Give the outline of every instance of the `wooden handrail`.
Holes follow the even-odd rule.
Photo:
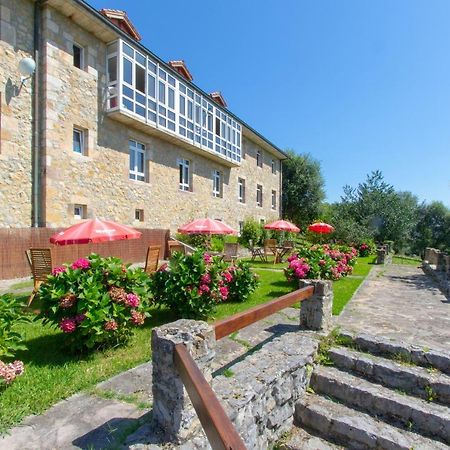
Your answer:
[[[174,364],[178,371],[201,423],[206,435],[213,450],[246,450],[246,447],[220,403],[211,387],[193,359],[185,345],[183,343],[175,345],[174,358]]]
[[[229,335],[234,332],[262,319],[296,303],[306,299],[313,295],[314,291],[314,286],[309,286],[304,288],[294,291],[262,305],[257,306],[248,310],[234,315],[228,318],[217,321],[213,324],[215,331],[216,340],[218,340]]]

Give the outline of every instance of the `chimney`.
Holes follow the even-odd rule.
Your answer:
[[[225,100],[220,91],[215,91],[217,92],[210,93],[210,95],[214,101],[225,108],[227,108],[227,104]]]
[[[193,78],[186,65],[184,61],[185,60],[171,60],[173,61],[169,61],[169,65],[175,70],[182,76],[189,81],[193,81]]]
[[[140,42],[141,37],[132,23],[129,19],[125,11],[110,9],[101,9],[100,12],[103,16],[107,17],[111,22],[135,40]]]

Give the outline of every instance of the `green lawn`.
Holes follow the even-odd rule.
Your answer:
[[[25,373],[0,395],[0,431],[4,431],[20,421],[27,415],[41,413],[56,402],[77,392],[90,389],[101,381],[144,362],[150,360],[150,332],[153,327],[176,319],[168,310],[155,308],[151,312],[152,316],[143,329],[137,329],[135,335],[126,346],[81,356],[75,356],[67,352],[64,343],[64,335],[60,332],[44,326],[40,321],[22,325],[28,350],[17,353],[16,358],[25,362]],[[251,264],[260,278],[260,285],[245,303],[225,303],[218,305],[215,315],[210,321],[218,320],[271,300],[292,291],[297,285],[287,281],[282,270],[286,264],[275,265],[256,262]],[[362,277],[344,279],[334,283],[335,295],[333,314],[338,314],[349,300],[354,291],[364,279]],[[370,269],[370,259],[360,258],[355,270],[358,275],[366,275]],[[39,304],[35,303],[32,308],[38,308]],[[28,298],[24,294],[19,295]]]
[[[376,261],[376,257],[372,255],[365,257],[358,257],[357,262],[355,266],[352,275],[355,276],[367,276],[370,270],[374,265]]]
[[[422,262],[420,258],[415,258],[403,256],[393,256],[393,264],[407,265],[411,265],[416,266],[421,265],[421,261]]]

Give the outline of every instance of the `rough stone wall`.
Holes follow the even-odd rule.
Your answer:
[[[439,250],[431,248],[426,248],[424,258],[422,262],[422,268],[426,274],[430,275],[438,284],[442,292],[446,295],[450,295],[450,255],[443,253]]]
[[[20,74],[17,66],[23,57],[33,57],[33,2],[26,0],[1,0],[0,5],[0,92],[1,98],[0,113],[1,117],[0,174],[0,227],[28,227],[31,223],[31,168],[32,126],[31,120],[32,94],[30,79],[17,96],[16,90],[20,87]]]
[[[256,166],[256,145],[244,138],[243,142],[245,158],[240,168],[231,168],[190,152],[172,143],[144,133],[107,117],[104,112],[106,82],[105,67],[105,44],[51,8],[47,8],[44,14],[46,76],[46,134],[46,224],[51,227],[64,226],[75,222],[73,215],[73,204],[87,205],[88,216],[97,216],[142,227],[170,228],[174,233],[179,226],[193,219],[206,216],[223,220],[237,229],[239,222],[250,216],[267,220],[279,217],[279,197],[275,211],[271,207],[271,191],[276,189],[278,198],[280,194],[280,162],[276,160],[277,174],[271,174],[271,156],[261,149],[264,160],[263,169]],[[128,174],[129,160],[128,139],[136,140],[146,145],[146,167],[148,176],[146,182],[131,181]],[[193,171],[193,192],[179,191],[177,158],[185,158],[191,160]],[[88,135],[88,155],[84,156],[72,152],[72,131],[74,126],[85,129]],[[82,71],[72,65],[72,49],[73,41],[85,47],[87,67]],[[212,170],[220,170],[223,174],[223,198],[214,198],[212,194]],[[246,178],[246,204],[240,204],[238,200],[238,177]],[[256,184],[263,185],[263,207],[256,207]],[[144,222],[135,221],[135,209],[144,209]]]

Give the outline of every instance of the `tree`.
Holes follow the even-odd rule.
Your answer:
[[[282,199],[283,217],[302,227],[306,226],[319,217],[321,203],[325,197],[324,190],[324,181],[320,169],[320,163],[308,154],[302,155],[298,155],[292,150],[287,150],[289,158],[283,162],[283,178],[282,189],[283,187]]]
[[[429,204],[422,203],[419,207],[418,214],[418,222],[414,231],[414,243],[412,247],[412,251],[417,254],[421,254],[426,247],[437,248],[443,250],[450,250],[450,210],[441,202],[435,201]]]
[[[377,241],[393,240],[397,250],[403,249],[410,242],[412,233],[417,223],[418,203],[417,198],[409,192],[396,192],[393,186],[386,182],[381,172],[377,170],[366,176],[365,182],[361,183],[355,188],[345,186],[341,204],[339,206],[339,217],[344,217],[362,227]]]

